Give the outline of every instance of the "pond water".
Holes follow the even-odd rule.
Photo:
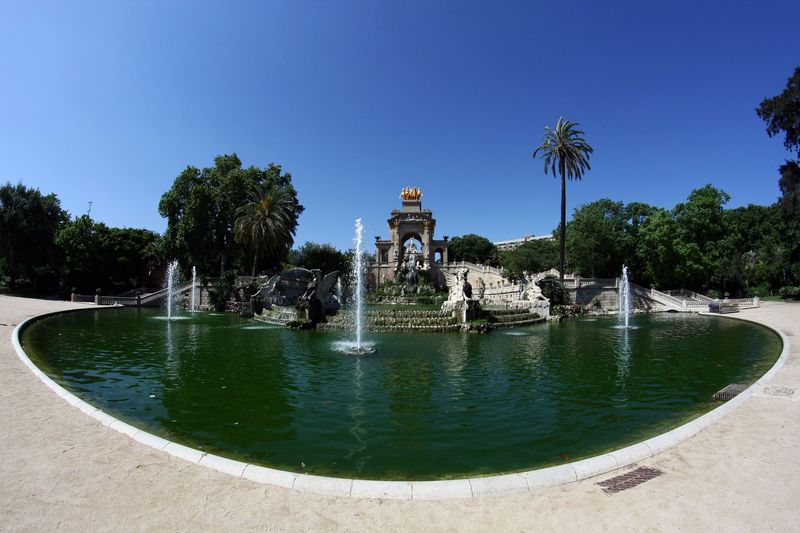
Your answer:
[[[347,356],[332,348],[347,335],[273,327],[230,314],[181,314],[181,320],[163,321],[164,310],[120,309],[68,313],[38,320],[24,331],[21,343],[33,361],[55,381],[96,407],[141,429],[207,452],[290,471],[354,478],[413,480],[453,478],[527,470],[584,458],[646,439],[681,424],[715,407],[711,394],[731,383],[752,383],[770,368],[782,350],[779,336],[763,326],[726,318],[671,314],[635,315],[631,330],[616,329],[616,317],[568,320],[487,334],[366,333],[378,352],[364,357]]]

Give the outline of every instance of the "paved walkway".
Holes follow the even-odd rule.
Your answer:
[[[349,499],[307,494],[239,479],[163,454],[103,426],[60,399],[21,363],[10,344],[14,325],[28,317],[48,311],[88,305],[0,296],[0,531],[120,531],[309,530],[588,531],[742,531],[797,530],[800,519],[800,393],[800,304],[770,303],[739,315],[780,328],[792,341],[790,358],[768,385],[789,387],[797,391],[792,398],[758,393],[732,414],[672,449],[639,464],[662,469],[666,474],[609,497],[595,484],[620,472],[553,488],[466,500],[432,501],[390,501]]]

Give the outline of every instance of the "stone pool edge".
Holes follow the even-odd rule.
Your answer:
[[[354,498],[406,500],[425,500],[470,498],[516,491],[537,489],[581,480],[608,473],[654,456],[691,437],[736,409],[777,373],[789,356],[789,340],[783,332],[771,326],[749,318],[730,316],[723,317],[756,323],[775,332],[784,344],[779,357],[768,371],[743,392],[718,407],[691,421],[662,434],[624,448],[579,461],[531,471],[482,477],[429,481],[387,481],[338,478],[295,473],[242,462],[207,453],[167,440],[134,427],[85,402],[52,380],[32,362],[23,349],[19,337],[24,329],[37,320],[58,314],[89,310],[114,309],[120,306],[103,306],[90,309],[80,308],[45,313],[28,318],[18,324],[12,333],[12,344],[20,360],[47,386],[68,403],[108,427],[126,435],[136,441],[181,459],[231,475],[257,482],[311,493]]]

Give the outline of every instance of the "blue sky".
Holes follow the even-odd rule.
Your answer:
[[[773,203],[779,195],[776,168],[789,156],[779,139],[770,139],[753,110],[764,97],[778,94],[800,61],[799,2],[539,2],[401,1],[319,2],[5,1],[0,0],[0,181],[20,182],[58,195],[70,214],[83,214],[92,200],[92,216],[111,225],[165,229],[157,209],[158,200],[185,166],[212,166],[214,155],[236,152],[247,165],[280,164],[291,173],[305,209],[295,241],[329,242],[343,249],[351,246],[353,219],[362,216],[369,235],[387,235],[386,220],[403,186],[420,186],[424,193],[423,205],[437,216],[437,236],[479,233],[495,241],[552,231],[559,219],[559,184],[531,154],[544,129],[562,115],[579,123],[596,152],[583,182],[568,184],[568,210],[601,197],[671,207],[695,188],[710,182],[733,196],[729,206]]]

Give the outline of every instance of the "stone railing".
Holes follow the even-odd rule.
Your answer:
[[[524,290],[524,285],[519,283],[514,283],[504,282],[491,283],[482,289],[482,296],[480,289],[473,286],[473,296],[481,296],[481,301],[487,303],[509,302],[518,300]]]

